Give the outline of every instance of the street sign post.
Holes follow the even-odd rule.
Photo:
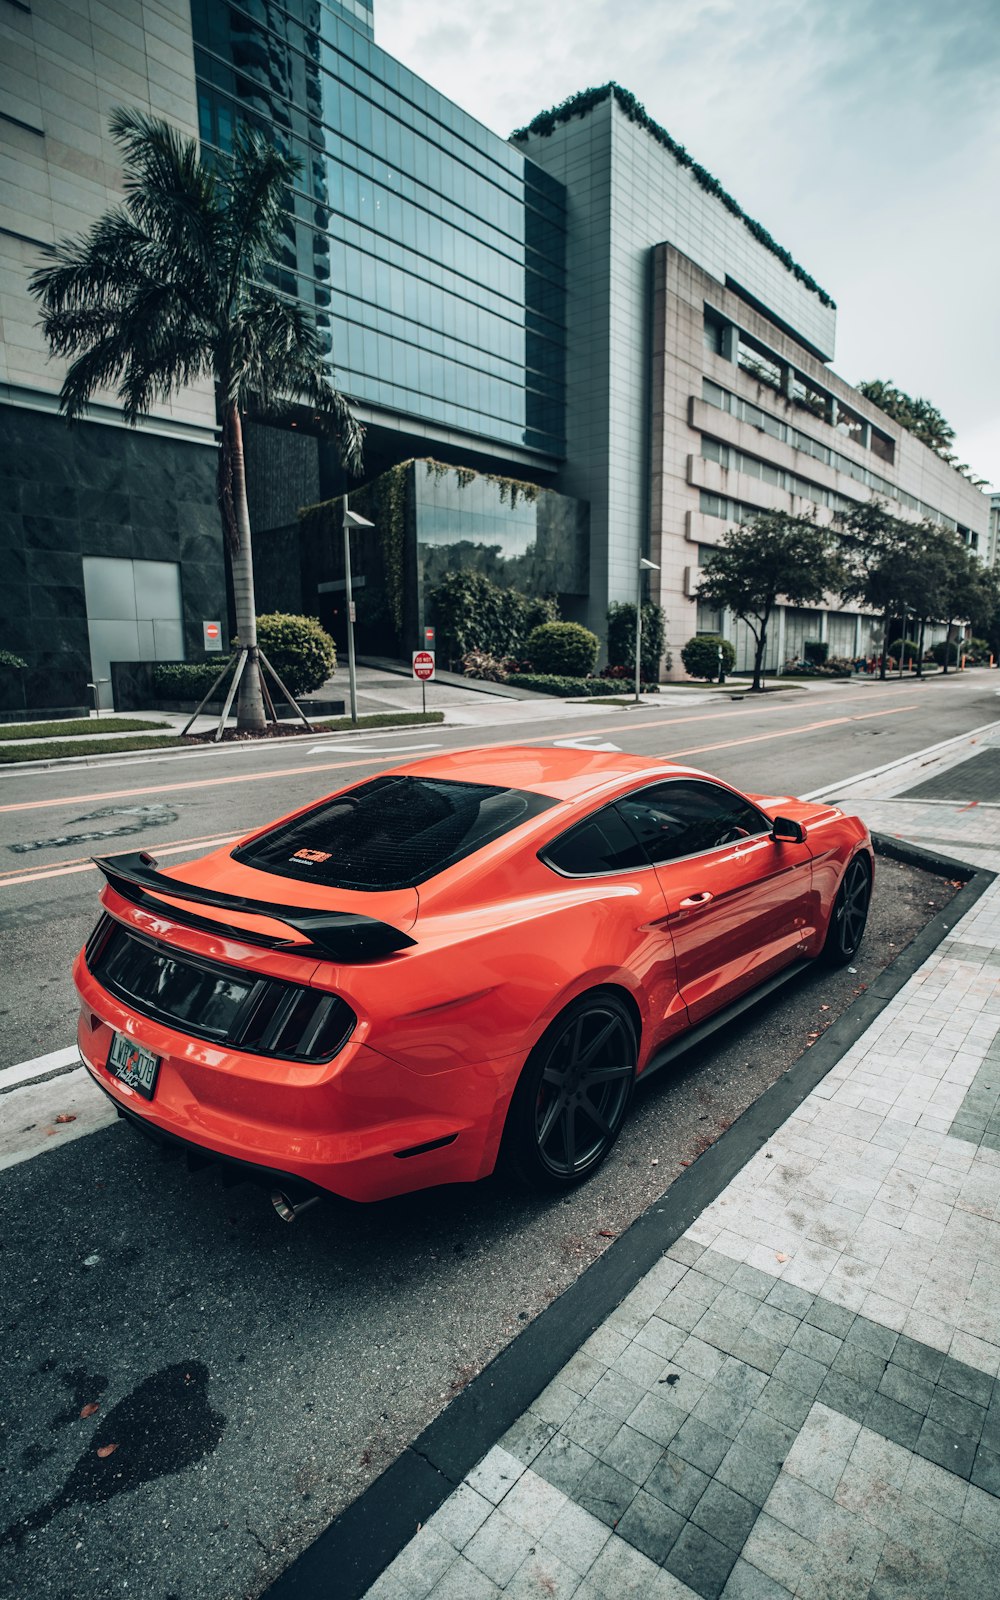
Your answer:
[[[426,714],[426,683],[434,679],[435,675],[435,656],[433,651],[425,649],[412,652],[412,671],[414,679],[421,681],[422,695],[422,714]]]
[[[203,647],[206,652],[221,652],[223,648],[221,625],[219,621],[203,620]]]

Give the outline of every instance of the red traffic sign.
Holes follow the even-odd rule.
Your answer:
[[[435,628],[432,626],[426,626],[424,629],[424,642],[425,648],[429,651],[433,651],[435,644]]]
[[[415,679],[424,682],[434,679],[435,673],[435,657],[432,652],[424,650],[413,651],[412,658],[412,671]]]

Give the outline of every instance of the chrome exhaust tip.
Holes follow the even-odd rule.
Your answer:
[[[276,1189],[271,1192],[271,1202],[279,1218],[286,1223],[292,1223],[303,1213],[319,1202],[321,1196],[316,1193],[303,1200],[295,1201],[283,1190]]]

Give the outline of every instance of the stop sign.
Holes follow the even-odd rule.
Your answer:
[[[425,650],[413,651],[412,658],[412,670],[414,678],[420,681],[428,681],[433,679],[435,675],[435,657],[432,652]]]

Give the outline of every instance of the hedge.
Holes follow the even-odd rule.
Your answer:
[[[589,677],[573,677],[564,675],[514,672],[507,675],[506,682],[515,687],[563,697],[586,697],[609,696],[622,692],[614,682],[606,679]],[[641,685],[642,692],[654,693],[659,691],[659,683],[644,681]]]
[[[200,699],[207,694],[216,678],[226,665],[225,658],[220,655],[213,662],[159,664],[154,667],[152,676],[154,694],[158,699],[187,701]],[[229,682],[220,685],[219,698],[224,698]]]

